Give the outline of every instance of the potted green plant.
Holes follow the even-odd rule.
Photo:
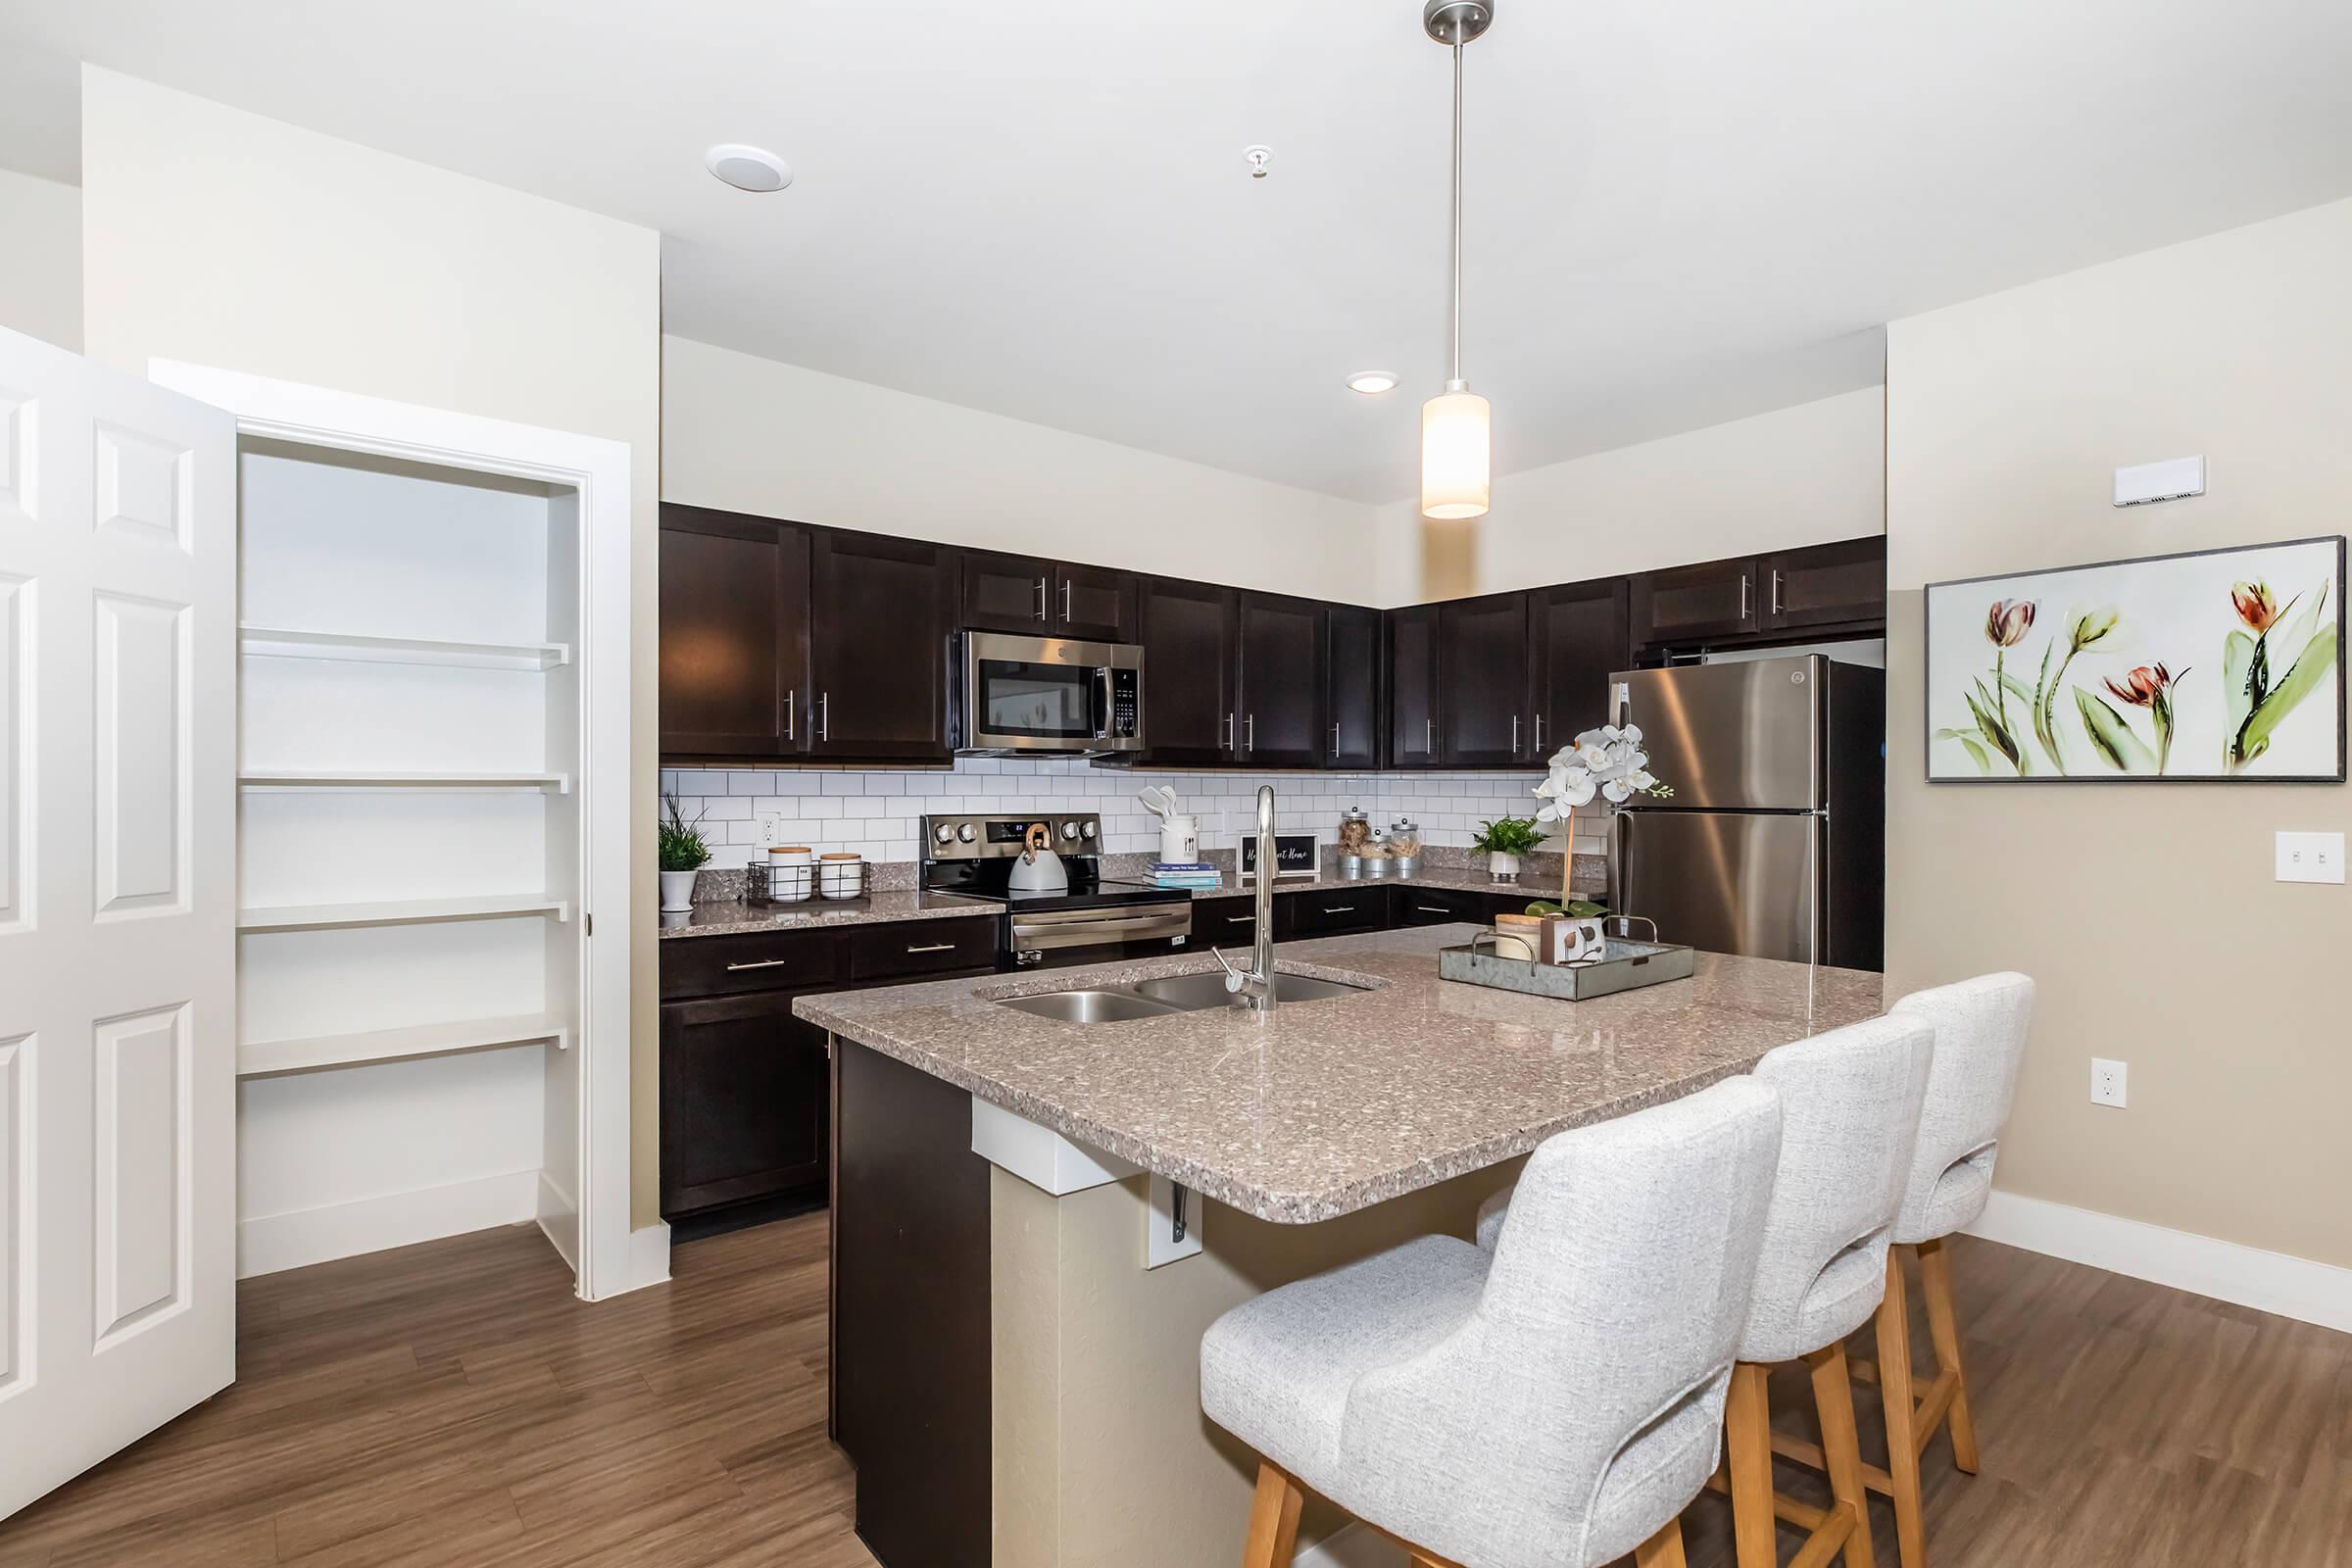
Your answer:
[[[692,906],[695,884],[700,868],[709,862],[712,854],[699,831],[700,813],[692,825],[683,819],[676,795],[664,796],[665,813],[658,825],[658,853],[660,871],[660,908],[665,912],[688,911]]]
[[[1522,857],[1536,850],[1542,841],[1535,818],[1506,816],[1482,823],[1473,847],[1488,854],[1490,873],[1497,883],[1514,884],[1522,867]]]

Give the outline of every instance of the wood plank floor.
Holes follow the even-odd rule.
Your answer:
[[[240,1382],[213,1400],[0,1527],[0,1566],[301,1564],[314,1568],[778,1565],[863,1568],[873,1561],[849,1532],[853,1476],[823,1436],[825,1227],[821,1213],[679,1247],[671,1285],[590,1307],[570,1299],[565,1270],[534,1230],[496,1231],[250,1281],[240,1289]],[[1959,1477],[1941,1441],[1929,1453],[1930,1541],[1936,1568],[2352,1568],[2352,1338],[1987,1244],[1962,1241],[1955,1252],[1985,1457],[1980,1478]],[[1731,1568],[1727,1504],[1708,1494],[1686,1516],[1694,1568]],[[1802,1377],[1774,1384],[1779,1424],[1810,1434]],[[1874,1511],[1880,1562],[1894,1563],[1891,1514]],[[1865,1449],[1880,1444],[1871,1392],[1863,1391]],[[1782,1467],[1784,1490],[1813,1496],[1801,1472]]]

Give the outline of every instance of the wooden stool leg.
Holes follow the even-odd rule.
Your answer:
[[[1303,1494],[1295,1481],[1269,1461],[1262,1460],[1244,1553],[1243,1568],[1291,1568],[1296,1554],[1296,1540]]]
[[[1947,1415],[1955,1463],[1962,1472],[1973,1475],[1979,1472],[1980,1458],[1953,1302],[1949,1252],[1943,1239],[1919,1244],[1922,1277],[1922,1290],[1939,1372],[1951,1376],[1956,1384]]]
[[[1777,1568],[1777,1547],[1768,1394],[1768,1367],[1740,1361],[1734,1369],[1726,1410],[1726,1445],[1731,1480],[1738,1568]]]
[[[1877,1318],[1878,1366],[1888,1447],[1888,1467],[1896,1518],[1901,1568],[1926,1568],[1926,1550],[1916,1430],[1917,1412],[1910,1354],[1907,1294],[1899,1248],[1889,1248],[1886,1291]]]
[[[1841,1547],[1845,1568],[1876,1568],[1868,1505],[1844,1348],[1841,1342],[1805,1358],[1811,1371],[1826,1467],[1837,1505],[1852,1518],[1854,1529]]]
[[[1635,1559],[1638,1568],[1688,1568],[1679,1516],[1636,1548]]]

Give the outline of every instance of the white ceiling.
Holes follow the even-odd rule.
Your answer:
[[[0,0],[0,166],[76,178],[76,58],[663,230],[667,330],[817,368],[1327,492],[1383,502],[1412,491],[1418,404],[1443,378],[1447,57],[1419,31],[1419,0],[1112,0],[1043,8],[946,0],[407,0],[389,6],[305,0]],[[1470,50],[1466,374],[1494,401],[1497,467],[1507,471],[1877,382],[1884,321],[2005,286],[2352,193],[2352,6],[2336,0],[1499,0],[1493,32]],[[792,189],[760,198],[722,188],[700,169],[706,144],[762,143],[796,167]],[[1343,375],[1377,366],[1405,377],[1385,400],[1348,393]],[[1272,177],[1249,179],[1241,149],[1271,144]]]

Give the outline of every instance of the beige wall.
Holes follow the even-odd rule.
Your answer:
[[[2352,1093],[2344,956],[2352,948],[2352,892],[2273,882],[2274,831],[2352,827],[2352,797],[2342,785],[2106,784],[1989,787],[1924,783],[1920,590],[1927,581],[2344,531],[2352,513],[2352,201],[2135,257],[1894,323],[1889,330],[1887,487],[1890,554],[1888,978],[1890,993],[2005,967],[2033,973],[2040,988],[2032,1047],[1997,1180],[2003,1190],[2332,1264],[2352,1266],[2352,1145],[2342,1125]],[[2119,512],[2108,503],[2114,466],[2204,453],[2212,486],[2207,497]],[[2094,1108],[2086,1099],[2092,1054],[2130,1062],[2130,1108]]]
[[[1373,508],[672,336],[664,338],[662,499],[886,533],[1200,578],[1358,603],[1373,602],[1368,558]]]
[[[83,243],[87,352],[142,376],[151,358],[172,359],[624,441],[631,447],[635,559],[634,729],[639,741],[632,811],[635,862],[650,870],[656,786],[656,536],[660,402],[660,241],[658,233],[308,131],[90,67],[83,75]],[[658,1218],[656,905],[650,873],[627,930],[635,1005],[633,1209],[640,1225]]]
[[[75,187],[0,169],[0,324],[74,351],[81,347],[80,197]]]
[[[1411,499],[1381,510],[1378,525],[1381,604],[1395,605],[1577,580],[1876,534],[1884,523],[1884,388],[1871,388],[1494,479],[1492,512],[1473,525],[1426,523]]]

